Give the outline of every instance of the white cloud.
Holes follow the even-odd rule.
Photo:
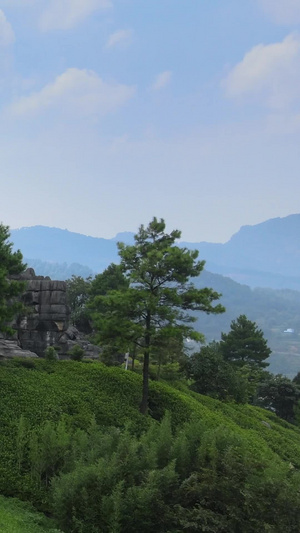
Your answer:
[[[300,59],[300,36],[293,34],[286,37],[282,42],[266,45],[260,44],[256,46],[245,55],[242,61],[234,67],[223,81],[223,85],[228,97],[254,97],[274,108],[281,108],[288,107],[295,101],[300,98],[300,71],[299,67]]]
[[[152,86],[152,90],[157,91],[161,90],[162,89],[168,85],[171,80],[172,74],[172,72],[170,71],[164,71],[157,76]]]
[[[35,92],[28,96],[21,98],[12,104],[8,109],[9,113],[16,117],[23,117],[35,115],[48,109],[58,109],[61,113],[84,117],[98,115],[104,115],[113,111],[124,104],[135,94],[135,87],[120,84],[104,82],[94,71],[82,70],[75,68],[70,68],[56,78],[54,82],[47,85],[39,92]]]
[[[48,6],[42,14],[39,21],[39,26],[42,31],[61,30],[73,28],[90,15],[97,10],[108,8],[112,6],[111,0],[48,0]]]
[[[292,25],[300,23],[300,0],[258,0],[265,12],[269,14],[276,23],[281,24],[290,24]]]
[[[111,34],[108,39],[106,43],[105,48],[122,47],[126,46],[130,44],[132,39],[132,30],[128,29],[126,30],[119,30]]]
[[[8,22],[4,13],[1,9],[0,11],[0,46],[5,47],[10,45],[14,43],[15,39],[15,36],[12,28],[9,22]]]

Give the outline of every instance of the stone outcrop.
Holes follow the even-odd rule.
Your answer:
[[[61,335],[59,342],[62,354],[68,354],[72,349],[75,345],[79,345],[83,349],[85,354],[83,358],[92,359],[99,359],[100,354],[101,350],[98,346],[91,344],[79,330],[74,326],[69,326],[67,330]]]
[[[28,357],[32,358],[33,357],[38,358],[37,354],[31,351],[27,350],[23,350],[19,345],[18,341],[14,340],[9,340],[2,338],[0,338],[0,358],[4,358],[7,359],[15,357],[23,357],[28,358]]]
[[[52,346],[57,350],[60,358],[69,358],[70,352],[75,345],[79,345],[85,352],[84,358],[99,359],[100,348],[92,344],[73,326],[69,326],[70,311],[67,303],[66,282],[62,281],[53,281],[49,277],[37,276],[31,267],[16,278],[26,281],[26,289],[22,299],[27,309],[26,315],[19,318],[12,326],[16,330],[13,339],[4,339],[0,334],[0,357],[43,357],[47,347]]]
[[[35,352],[38,356],[43,356],[45,349],[49,346],[58,346],[61,335],[67,330],[69,323],[69,309],[67,304],[66,285],[65,281],[53,281],[48,277],[36,276],[33,269],[27,269],[25,273],[20,276],[26,281],[26,290],[23,297],[23,301],[29,311],[26,316],[20,318],[17,324],[18,336],[19,342],[22,349]]]

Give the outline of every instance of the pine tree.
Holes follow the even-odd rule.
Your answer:
[[[0,223],[0,332],[7,333],[12,333],[11,322],[15,317],[18,312],[22,310],[22,305],[19,297],[25,289],[25,283],[14,278],[25,270],[26,266],[23,262],[23,258],[21,253],[19,250],[15,252],[12,251],[12,243],[8,240],[10,236],[9,228]]]
[[[193,251],[175,246],[175,241],[181,237],[181,231],[174,230],[169,234],[165,232],[166,225],[163,219],[159,220],[154,217],[146,228],[142,225],[135,237],[135,245],[127,245],[118,242],[119,253],[121,260],[120,265],[127,278],[129,286],[121,291],[112,291],[106,296],[98,297],[99,308],[106,303],[108,311],[106,318],[102,321],[106,326],[106,335],[112,323],[112,337],[116,334],[116,323],[120,328],[120,334],[129,332],[133,340],[141,346],[144,355],[143,374],[143,391],[140,410],[143,414],[147,412],[148,400],[149,361],[154,348],[157,352],[157,343],[159,339],[176,338],[180,340],[189,337],[197,341],[203,340],[203,336],[195,331],[190,325],[197,320],[186,311],[203,311],[207,313],[220,313],[225,310],[220,304],[213,306],[213,302],[218,299],[220,295],[209,288],[197,289],[190,282],[190,278],[199,276],[204,267],[204,261],[197,261],[198,251]]]
[[[240,315],[236,320],[232,321],[230,330],[228,334],[222,333],[221,336],[221,341],[220,345],[223,356],[226,361],[233,363],[237,366],[243,366],[247,364],[254,368],[261,369],[265,368],[269,365],[266,361],[270,355],[271,351],[264,336],[263,331],[259,329],[256,323],[251,321],[244,315]]]

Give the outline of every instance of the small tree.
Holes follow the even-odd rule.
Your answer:
[[[128,288],[129,283],[127,279],[124,275],[123,271],[122,266],[112,263],[101,273],[96,275],[94,279],[91,282],[89,290],[89,293],[92,298],[99,295],[101,296],[106,295],[113,290],[124,290]]]
[[[296,418],[298,418],[299,413],[296,413],[296,409],[300,400],[300,391],[295,381],[292,381],[285,376],[278,374],[279,375],[267,374],[265,380],[259,385],[258,390],[256,404],[261,407],[263,407],[272,411],[275,411],[278,416],[294,424]]]
[[[106,303],[109,309],[106,325],[113,324],[112,335],[115,336],[115,327],[119,322],[123,330],[129,331],[132,339],[141,346],[144,354],[143,375],[143,390],[140,411],[146,413],[148,405],[149,360],[155,345],[157,350],[157,342],[159,338],[175,337],[181,340],[188,336],[197,341],[203,340],[203,336],[195,331],[190,324],[196,321],[195,317],[188,314],[187,311],[203,311],[207,313],[220,313],[224,311],[223,306],[219,304],[214,307],[213,302],[221,296],[210,288],[196,289],[189,279],[198,276],[204,268],[204,261],[197,261],[198,251],[193,251],[175,246],[175,241],[181,237],[181,231],[173,230],[169,235],[165,231],[165,221],[154,218],[146,228],[142,225],[135,237],[135,245],[118,244],[121,261],[120,265],[128,280],[129,288],[121,291],[112,291],[106,296],[100,297],[99,304]],[[127,321],[125,327],[124,315]]]
[[[225,360],[239,367],[249,364],[253,369],[261,369],[265,368],[269,365],[266,361],[270,355],[271,351],[268,346],[262,330],[260,330],[255,322],[251,322],[245,315],[240,315],[236,320],[232,321],[229,333],[221,333],[221,339],[220,346],[222,354]]]
[[[236,369],[223,359],[219,343],[214,342],[206,346],[202,347],[200,351],[186,358],[184,368],[187,377],[192,379],[191,389],[201,394],[208,395],[221,400],[234,400],[240,403],[246,403],[248,396],[248,385],[247,380],[240,373],[239,368]]]
[[[90,333],[89,314],[86,306],[89,296],[89,290],[91,283],[91,277],[84,279],[83,277],[74,275],[66,281],[67,295],[67,299],[69,307],[70,307],[72,324],[82,330]]]
[[[88,308],[92,318],[93,327],[95,332],[93,341],[102,346],[101,360],[107,364],[117,364],[117,355],[124,353],[130,350],[133,355],[136,356],[135,332],[131,322],[132,314],[135,310],[135,305],[127,291],[129,287],[129,282],[125,276],[120,265],[112,263],[101,273],[97,275],[91,283],[89,294]]]
[[[23,262],[23,258],[20,251],[12,252],[12,244],[8,240],[10,236],[9,229],[7,226],[0,224],[0,332],[8,333],[12,333],[11,322],[15,317],[17,313],[23,310],[23,307],[19,298],[24,291],[25,287],[25,283],[14,278],[24,271],[26,266]]]
[[[71,360],[78,361],[82,361],[84,356],[84,350],[80,345],[76,344],[69,352]]]
[[[54,347],[53,346],[49,346],[45,349],[44,353],[45,359],[48,361],[57,361],[58,359],[58,354]]]

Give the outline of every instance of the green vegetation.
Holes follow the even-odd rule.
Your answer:
[[[195,280],[196,287],[213,286],[216,291],[222,294],[220,301],[226,308],[226,313],[221,315],[213,316],[202,314],[197,315],[196,329],[200,331],[205,335],[207,342],[221,339],[221,333],[229,330],[231,322],[236,319],[239,315],[244,314],[262,329],[272,351],[269,361],[272,373],[284,374],[292,379],[300,369],[300,331],[299,327],[300,321],[300,292],[287,289],[276,290],[265,288],[250,289],[248,286],[239,284],[230,279],[217,274],[204,271],[200,277]],[[288,329],[292,329],[295,333],[283,333]]]
[[[54,525],[52,520],[48,519],[42,514],[35,511],[30,505],[13,498],[5,498],[0,495],[0,531],[4,533],[61,533]]]
[[[84,350],[81,346],[77,345],[75,345],[69,352],[71,360],[78,361],[82,361],[82,360],[84,356]]]
[[[189,280],[202,272],[204,262],[197,262],[197,253],[174,245],[181,233],[176,230],[166,235],[164,221],[154,218],[147,228],[141,226],[132,246],[119,245],[120,265],[112,265],[93,280],[73,277],[68,283],[69,302],[72,308],[74,323],[94,328],[96,340],[102,345],[103,355],[117,356],[119,350],[129,350],[135,371],[83,360],[83,348],[74,346],[70,361],[59,361],[54,347],[47,348],[44,360],[14,359],[0,363],[0,494],[32,503],[37,510],[53,518],[49,520],[17,501],[0,499],[0,521],[14,533],[53,531],[56,526],[66,533],[178,533],[182,531],[221,533],[298,533],[300,529],[300,430],[299,375],[293,382],[282,376],[274,376],[265,370],[270,351],[262,331],[243,314],[231,323],[231,331],[222,334],[221,342],[214,342],[187,357],[187,341],[204,338],[190,326],[195,322],[195,312],[223,313],[223,305],[212,306],[220,294],[209,288],[196,288]],[[3,291],[4,308],[11,304],[11,297]]]
[[[143,352],[143,390],[140,408],[142,413],[146,414],[148,407],[149,364],[154,349],[163,349],[170,339],[178,339],[182,345],[184,338],[190,337],[197,342],[204,338],[189,325],[197,320],[186,311],[198,311],[217,314],[226,311],[221,305],[211,305],[221,296],[210,288],[196,289],[189,279],[199,276],[204,267],[204,261],[197,261],[198,251],[193,251],[174,245],[181,236],[181,231],[173,230],[169,235],[165,231],[166,225],[163,219],[159,221],[154,217],[147,227],[141,226],[134,238],[135,242],[132,246],[118,243],[121,271],[125,274],[128,284],[119,288],[119,278],[116,284],[117,290],[106,290],[104,295],[96,296],[92,301],[94,325],[101,335],[114,339],[119,336],[125,343],[134,343],[141,347]]]
[[[193,381],[190,387],[193,391],[222,400],[234,400],[239,403],[247,403],[249,394],[248,391],[248,381],[245,374],[239,369],[235,368],[224,359],[220,347],[220,343],[214,342],[207,346],[202,347],[200,351],[194,353],[183,362],[183,369],[187,377]]]
[[[230,362],[238,367],[244,366],[246,364],[255,369],[267,368],[268,364],[266,361],[270,356],[271,352],[264,337],[263,331],[258,329],[257,325],[249,320],[245,315],[241,315],[236,320],[231,322],[231,328],[228,334],[222,333],[220,347],[225,361],[229,361]]]
[[[0,332],[12,332],[11,325],[11,321],[15,318],[17,313],[22,310],[22,305],[17,298],[19,296],[24,292],[25,283],[13,279],[13,276],[17,275],[24,271],[26,266],[22,263],[22,255],[20,251],[14,252],[12,250],[12,243],[9,242],[10,233],[8,227],[0,224]]]
[[[37,508],[53,515],[62,529],[67,532],[154,531],[161,532],[200,531],[223,532],[239,531],[254,532],[298,532],[300,527],[299,474],[300,462],[299,429],[279,419],[272,413],[248,405],[225,403],[187,390],[184,380],[180,386],[181,391],[159,382],[149,382],[149,417],[142,416],[138,410],[142,378],[132,372],[98,363],[36,360],[14,360],[0,366],[0,416],[1,438],[0,461],[0,490],[2,494],[32,501]]]
[[[58,360],[58,354],[54,347],[52,346],[48,346],[45,351],[44,354],[45,359],[48,361],[53,361]]]

